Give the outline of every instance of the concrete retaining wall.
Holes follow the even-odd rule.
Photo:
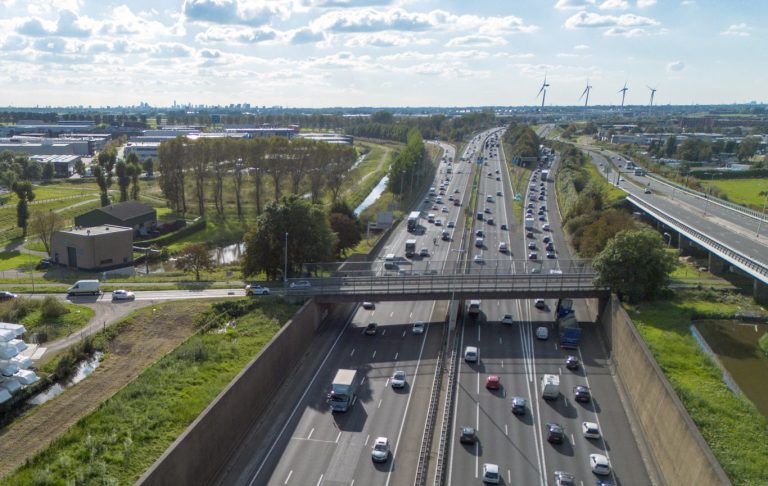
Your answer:
[[[240,374],[236,377],[139,480],[136,484],[153,485],[181,485],[210,484],[219,470],[253,424],[272,402],[271,398],[305,353],[316,336],[316,331],[328,309],[309,300],[284,326]]]
[[[607,302],[602,311],[601,321],[612,361],[640,427],[650,453],[665,483],[671,485],[695,484],[718,485],[730,485],[730,482],[669,383],[617,298],[613,295]]]

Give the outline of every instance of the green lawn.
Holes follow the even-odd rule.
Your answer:
[[[36,264],[39,260],[39,258],[27,254],[23,254],[17,251],[6,251],[4,252],[0,252],[0,271],[12,270],[24,266],[28,266]]]
[[[270,298],[251,301],[252,309],[241,317],[231,319],[237,323],[219,331],[197,334],[149,368],[127,386],[88,415],[3,482],[8,485],[51,484],[132,484],[146,470],[262,348],[298,308]]]
[[[763,191],[768,191],[768,179],[763,178],[761,179],[729,179],[709,181],[703,181],[704,184],[711,184],[715,186],[725,193],[730,201],[740,204],[756,207],[763,207],[767,198],[759,193]]]
[[[64,305],[69,312],[57,318],[48,318],[44,317],[39,309],[34,311],[20,321],[30,332],[43,333],[46,335],[46,341],[51,342],[75,332],[87,325],[91,318],[95,315],[95,311],[90,308],[85,306],[68,303]]]
[[[589,174],[589,178],[599,184],[605,199],[604,203],[606,207],[613,205],[615,203],[624,199],[626,195],[622,190],[609,183],[599,172],[598,168],[593,163],[587,163],[584,167]]]
[[[717,318],[728,317],[737,312],[757,310],[749,299],[715,291],[681,292],[674,299],[649,303],[628,308],[629,313],[654,356],[720,463],[735,485],[764,485],[768,474],[768,422],[749,401],[733,394],[723,382],[719,368],[700,350],[688,328],[692,319]]]

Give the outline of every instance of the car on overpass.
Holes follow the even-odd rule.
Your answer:
[[[302,281],[298,281],[292,282],[290,283],[289,288],[295,290],[307,289],[311,288],[311,286],[310,282],[305,280],[300,280]]]

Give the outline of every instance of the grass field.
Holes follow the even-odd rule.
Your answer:
[[[735,485],[764,485],[768,474],[768,422],[749,401],[733,394],[722,379],[720,370],[700,349],[688,329],[692,319],[731,317],[735,312],[757,311],[749,298],[715,291],[680,292],[672,300],[652,302],[629,308],[629,313],[654,356],[720,463]]]
[[[44,333],[48,342],[53,341],[76,332],[87,324],[96,312],[90,308],[85,306],[68,303],[64,305],[69,312],[57,318],[48,318],[44,317],[39,309],[26,316],[21,322],[30,332],[40,333]]]
[[[94,411],[80,420],[46,449],[29,461],[3,483],[10,485],[47,484],[132,484],[162,453],[272,337],[297,309],[274,299],[264,299],[254,303],[254,309],[236,320],[236,324],[221,331],[196,334],[144,372]]]
[[[705,184],[711,184],[727,194],[729,200],[735,203],[760,208],[765,204],[766,200],[765,195],[759,195],[763,191],[768,191],[768,179],[731,179],[708,181],[704,181]]]
[[[0,271],[3,271],[15,269],[19,267],[32,265],[36,264],[39,259],[28,254],[23,254],[17,251],[8,251],[4,252],[0,252]]]

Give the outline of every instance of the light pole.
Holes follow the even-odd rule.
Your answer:
[[[288,273],[287,275],[288,267],[288,233],[286,230],[285,234],[284,251],[284,288],[287,288],[288,282]]]
[[[671,248],[671,244],[672,236],[670,233],[666,232],[663,233],[663,234],[666,240],[667,239],[668,248]]]
[[[766,206],[768,203],[768,192],[766,192],[765,195],[764,204],[760,219],[756,233],[756,237],[759,238],[759,235],[762,224],[765,218],[765,214]]]

